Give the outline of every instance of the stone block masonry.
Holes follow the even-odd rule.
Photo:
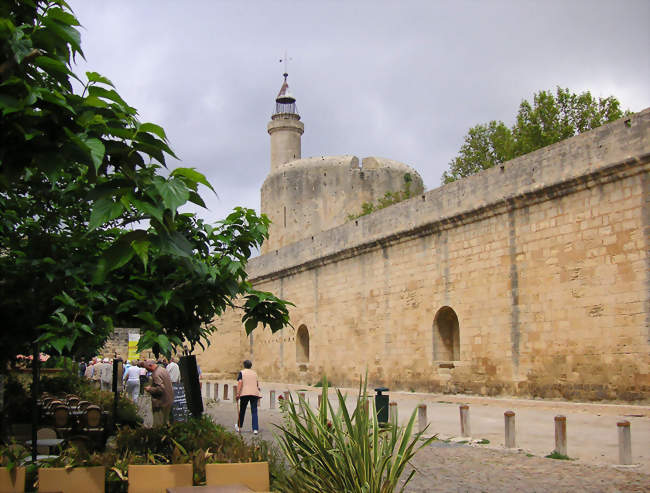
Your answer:
[[[394,389],[578,399],[650,400],[650,177],[650,109],[421,195],[253,259],[247,273],[256,289],[270,291],[296,304],[291,310],[292,327],[273,335],[259,327],[249,339],[244,333],[239,314],[229,313],[214,322],[218,329],[210,346],[199,358],[203,371],[229,375],[238,370],[242,360],[250,356],[263,379],[312,384],[325,375],[336,385],[354,386],[367,369],[370,385],[381,384]]]

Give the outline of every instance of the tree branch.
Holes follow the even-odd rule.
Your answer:
[[[0,80],[4,81],[9,75],[9,71],[15,68],[18,64],[13,57],[0,64]],[[23,62],[29,62],[34,58],[43,54],[39,49],[33,49],[23,60]]]

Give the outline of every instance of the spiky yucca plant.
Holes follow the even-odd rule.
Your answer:
[[[352,414],[348,412],[344,396],[336,389],[339,407],[336,413],[328,398],[327,380],[323,381],[321,404],[317,415],[300,396],[298,405],[291,399],[286,403],[285,424],[279,427],[278,441],[291,469],[281,488],[284,492],[353,493],[392,493],[397,488],[399,480],[409,462],[418,450],[430,444],[436,438],[422,439],[423,432],[413,433],[416,411],[412,414],[405,428],[398,426],[396,419],[388,424],[379,424],[373,402],[371,413],[367,404],[366,379],[360,385],[355,408]],[[401,492],[415,473],[414,469],[405,479]]]

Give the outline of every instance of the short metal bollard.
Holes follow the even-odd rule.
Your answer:
[[[624,420],[617,423],[619,451],[619,464],[624,465],[632,465],[631,436],[630,421]]]
[[[420,433],[425,432],[424,431],[427,426],[427,408],[426,404],[422,404],[418,405],[418,425],[419,431]]]
[[[275,405],[276,395],[275,390],[271,390],[269,396],[269,408],[271,409],[275,409]]]
[[[554,418],[555,424],[555,452],[562,455],[567,456],[567,446],[566,423],[566,417],[562,415],[559,415]]]
[[[397,403],[393,401],[389,403],[389,419],[391,423],[396,424],[397,424],[398,415],[397,414]]]
[[[471,437],[470,421],[469,414],[469,405],[465,404],[459,406],[460,415],[461,437]]]
[[[229,392],[229,388],[228,384],[224,384],[223,389],[223,400],[228,400],[229,396],[228,398]]]
[[[515,429],[515,412],[509,410],[504,413],[505,435],[505,448],[516,448]]]

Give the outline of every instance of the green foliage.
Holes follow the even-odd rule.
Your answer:
[[[395,490],[407,465],[418,450],[430,444],[436,437],[422,440],[422,433],[413,433],[416,413],[412,414],[406,427],[400,427],[395,424],[379,425],[373,403],[370,411],[364,406],[367,402],[366,383],[360,384],[355,409],[351,415],[347,409],[344,396],[337,390],[339,408],[336,413],[328,399],[328,386],[325,380],[323,385],[321,404],[316,414],[301,397],[298,407],[291,399],[286,405],[285,425],[280,427],[280,446],[290,467],[288,475],[279,482],[279,491],[294,492],[340,492],[389,493]],[[401,492],[415,473],[414,469],[405,479]]]
[[[179,212],[187,202],[204,206],[198,185],[214,190],[202,174],[191,168],[178,168],[162,174],[168,156],[175,158],[162,127],[138,119],[137,111],[123,100],[109,79],[91,71],[80,77],[70,68],[75,56],[82,56],[79,23],[63,0],[6,1],[0,5],[0,192],[0,307],[5,325],[13,330],[0,333],[0,368],[17,353],[30,352],[30,344],[37,340],[43,349],[66,355],[91,354],[104,343],[116,324],[142,327],[139,350],[151,348],[155,354],[168,354],[183,342],[203,346],[214,329],[211,321],[229,307],[242,308],[248,333],[260,323],[275,332],[289,323],[287,303],[270,294],[252,290],[245,271],[249,256],[268,236],[268,219],[240,207],[217,225],[207,224],[194,214]],[[79,82],[81,90],[74,91],[73,79]],[[241,307],[234,304],[237,299],[245,300]]]
[[[22,423],[29,421],[31,414],[25,411],[31,409],[31,399],[26,387],[14,374],[10,374],[6,382],[4,388],[4,394],[2,414],[1,419],[6,419],[6,422],[11,424]]]
[[[30,451],[25,447],[23,445],[19,444],[12,440],[5,445],[0,445],[0,467],[6,467],[10,473],[18,466],[22,464],[24,460],[30,455]]]
[[[411,198],[413,194],[411,190],[412,178],[410,173],[405,173],[403,177],[404,183],[403,189],[393,192],[385,192],[384,196],[378,199],[377,203],[365,202],[362,205],[362,211],[357,214],[349,214],[347,217],[348,221],[354,220],[358,218],[389,206]]]
[[[547,458],[559,460],[573,460],[573,459],[566,455],[560,453],[556,451],[553,451],[553,452],[545,456],[545,458]]]
[[[621,111],[619,101],[613,96],[595,99],[588,91],[580,94],[572,93],[558,86],[554,95],[551,91],[541,91],[534,94],[533,103],[523,100],[520,105],[515,124],[510,128],[500,121],[494,121],[472,127],[468,132],[458,155],[449,164],[449,170],[443,173],[442,182],[448,183],[479,172],[517,157],[621,118],[630,113]]]
[[[226,430],[207,416],[199,418],[192,418],[185,422],[175,423],[168,427],[123,429],[117,434],[117,450],[109,456],[108,462],[128,465],[124,458],[133,463],[155,464],[164,463],[193,463],[196,483],[205,482],[205,463],[224,463],[268,461],[272,480],[277,477],[284,476],[283,467],[277,453],[265,441],[258,441],[248,444],[242,440],[241,436]]]

